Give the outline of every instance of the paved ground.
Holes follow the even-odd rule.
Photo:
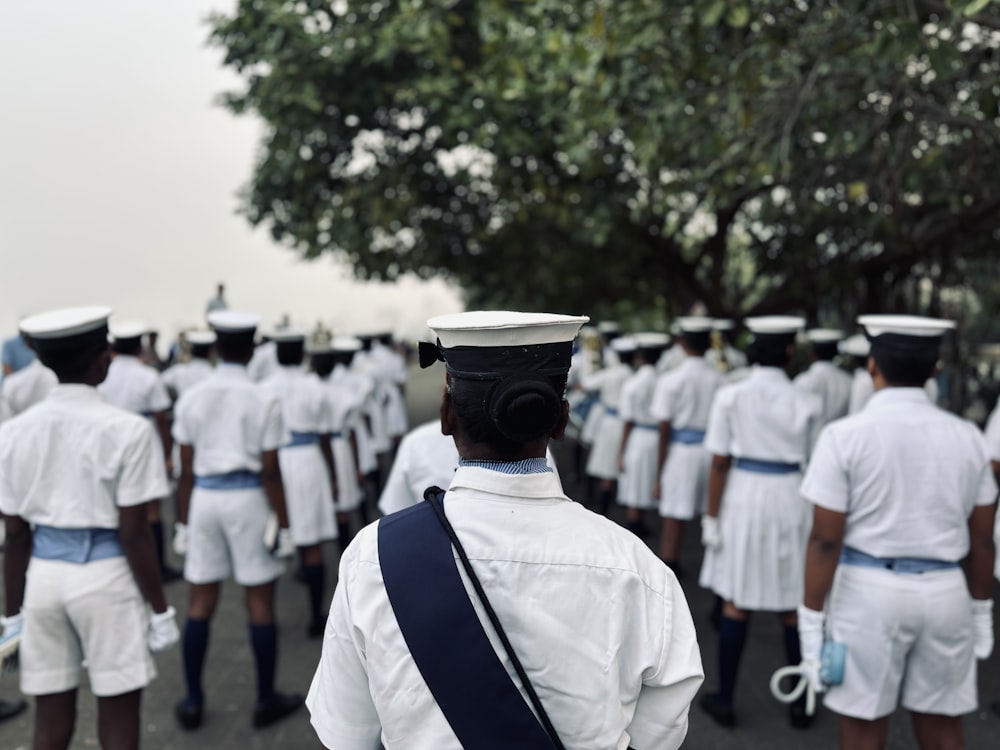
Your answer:
[[[239,588],[228,586],[214,624],[206,674],[207,705],[205,726],[194,734],[180,732],[172,717],[172,706],[184,694],[178,650],[157,657],[160,676],[146,692],[144,711],[144,747],[149,748],[205,750],[231,750],[247,748],[279,748],[290,750],[320,747],[304,712],[270,729],[253,731],[249,718],[254,700],[254,676]],[[747,748],[775,750],[836,747],[836,724],[831,715],[821,712],[812,729],[805,733],[788,727],[784,708],[771,699],[767,686],[771,673],[781,665],[783,650],[779,625],[773,617],[760,617],[752,623],[738,691],[739,729],[726,731],[715,726],[696,706],[692,709],[690,730],[685,747],[698,749]],[[320,652],[320,642],[305,638],[307,615],[305,590],[286,575],[278,589],[280,627],[279,688],[306,693]],[[715,686],[715,638],[707,620],[712,597],[697,587],[693,572],[684,583],[700,634],[709,690]],[[438,368],[414,375],[408,394],[413,425],[436,416],[442,371]],[[1000,718],[982,710],[965,721],[968,748],[1000,747]],[[81,692],[74,750],[97,747],[94,699],[84,688]],[[0,726],[0,750],[29,749],[33,714],[31,710],[17,719]],[[1000,697],[1000,657],[996,653],[980,670],[981,697],[984,704]],[[566,445],[554,445],[569,495],[586,502],[586,486],[572,479],[572,458]],[[916,747],[905,714],[894,716],[889,747],[898,750]],[[697,571],[700,552],[694,532],[685,547],[687,569]],[[179,583],[168,588],[170,601],[182,613],[186,594],[185,584]],[[333,544],[325,551],[332,595],[338,552]],[[0,680],[0,698],[14,698],[17,694],[15,678]]]

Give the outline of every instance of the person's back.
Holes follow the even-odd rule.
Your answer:
[[[129,355],[119,354],[114,357],[109,368],[107,380],[98,387],[98,391],[109,403],[131,412],[147,416],[170,408],[170,399],[160,375],[156,369],[144,363],[137,357]]]
[[[36,359],[26,367],[6,377],[0,385],[0,423],[25,411],[45,398],[57,384],[58,380],[55,374]]]
[[[423,490],[433,486],[447,487],[453,478],[459,457],[452,438],[442,433],[440,419],[435,419],[413,429],[402,438],[391,469],[378,501],[378,509],[385,515],[410,507],[423,500]]]
[[[793,381],[796,386],[819,397],[823,406],[822,423],[826,424],[847,415],[849,407],[853,382],[852,376],[831,362],[827,361],[816,361],[804,372],[799,374]]]

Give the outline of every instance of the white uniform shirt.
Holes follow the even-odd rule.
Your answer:
[[[797,376],[793,382],[795,386],[820,397],[823,405],[822,425],[847,415],[852,391],[852,376],[829,361],[815,361],[808,369]]]
[[[247,373],[251,380],[255,382],[261,382],[278,370],[279,365],[277,358],[277,348],[275,342],[269,341],[263,343],[256,347],[250,361],[247,366]]]
[[[656,383],[651,410],[654,421],[669,422],[673,429],[695,429],[704,430],[707,426],[711,404],[716,392],[723,382],[723,376],[701,357],[688,356],[676,369],[660,376]]]
[[[147,420],[105,402],[93,387],[82,385],[58,385],[47,398],[25,413],[0,426],[0,512],[22,518],[31,523],[64,528],[117,528],[119,524],[118,508],[136,505],[165,497],[169,493],[163,456],[157,436]]]
[[[44,399],[58,384],[58,377],[36,358],[27,366],[5,378],[0,386],[0,422],[5,421],[25,411],[30,407]]]
[[[586,376],[582,380],[582,386],[585,391],[599,392],[601,404],[607,408],[618,409],[623,383],[635,372],[629,365],[618,363],[613,366],[598,371]]]
[[[167,369],[162,375],[163,382],[178,397],[195,385],[206,379],[212,374],[214,367],[210,361],[202,358],[194,358],[190,361],[175,365]]]
[[[98,391],[109,403],[137,414],[149,416],[155,413],[170,410],[171,400],[159,372],[136,357],[118,354],[113,357],[105,381],[98,386]]]
[[[754,366],[746,378],[736,383],[724,385],[718,391],[711,407],[704,445],[711,454],[776,462],[805,464],[820,427],[821,404],[818,397],[795,388],[781,368]]]
[[[862,412],[829,425],[822,433],[802,484],[802,494],[816,505],[847,515],[843,544],[880,557],[916,557],[959,562],[969,550],[967,520],[975,506],[992,504],[998,495],[984,440],[976,426],[932,405],[920,388],[886,388],[876,393]]]
[[[289,432],[314,433],[330,433],[335,431],[332,409],[327,390],[317,379],[297,366],[281,366],[278,371],[267,378],[259,384],[260,388],[277,399],[281,403],[283,427]]]
[[[1000,398],[997,403],[987,422],[985,429],[985,436],[987,443],[991,460],[996,462],[1000,462]]]
[[[281,404],[277,397],[264,391],[250,380],[244,367],[221,362],[211,376],[182,395],[176,404],[173,435],[178,444],[194,447],[194,473],[199,476],[220,474],[243,470],[257,472],[261,470],[261,453],[277,449],[287,440],[283,426]]]
[[[683,363],[687,356],[684,350],[680,345],[675,343],[663,352],[656,363],[656,369],[659,373],[664,374],[673,370],[678,367]]]
[[[462,467],[456,472],[445,499],[445,510],[555,727],[568,750],[633,747],[666,750],[679,747],[686,734],[688,707],[704,678],[695,632],[683,592],[674,575],[633,534],[565,497],[555,474],[509,475],[480,468]],[[459,750],[459,744],[410,655],[385,592],[378,557],[378,524],[364,528],[343,555],[319,665],[306,701],[321,742],[338,750],[372,750],[381,738],[386,750]],[[498,654],[504,653],[487,622],[487,631]]]
[[[651,364],[646,364],[639,367],[623,384],[620,396],[619,416],[623,422],[631,422],[647,426],[655,425],[656,421],[651,412],[652,401],[657,379],[656,367]]]

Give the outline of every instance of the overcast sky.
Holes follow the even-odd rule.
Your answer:
[[[180,328],[199,323],[217,281],[225,281],[230,308],[255,309],[273,323],[286,311],[295,323],[312,327],[319,318],[339,332],[386,324],[401,332],[419,331],[426,316],[458,310],[458,296],[440,284],[361,285],[331,261],[299,262],[292,251],[273,245],[265,231],[255,231],[237,214],[236,191],[249,180],[259,125],[250,118],[237,119],[213,102],[218,93],[238,85],[234,77],[220,67],[221,50],[206,47],[206,15],[213,9],[228,10],[235,2],[224,0],[171,0],[162,3],[131,0],[49,0],[45,2],[0,2],[0,307],[0,335],[15,330],[18,316],[58,306],[95,303],[111,304],[120,319],[142,318],[158,326],[167,338]]]

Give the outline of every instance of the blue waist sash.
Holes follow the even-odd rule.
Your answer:
[[[429,502],[422,503],[380,519],[378,529],[378,553],[385,588],[402,634],[415,663],[462,747],[477,750],[553,750],[554,744],[500,661],[477,615],[458,570],[451,542]]]
[[[68,529],[37,525],[33,532],[33,556],[40,559],[65,561],[79,564],[116,557],[123,556],[124,552],[120,542],[117,529],[94,528]]]
[[[607,414],[614,417],[619,417],[619,412],[617,408],[606,406],[604,406],[604,409]]]
[[[282,447],[296,447],[310,445],[319,445],[321,434],[314,432],[303,432],[291,431],[291,439]]]
[[[208,490],[225,490],[248,489],[263,487],[260,473],[244,470],[237,470],[228,473],[196,476],[194,483],[195,487]]]
[[[658,431],[660,425],[653,423],[632,422],[635,429],[636,428],[654,431]]]
[[[734,462],[735,467],[742,470],[756,473],[774,475],[783,475],[800,472],[800,464],[768,461],[748,458],[736,458]]]
[[[706,432],[705,430],[690,428],[679,428],[671,431],[671,442],[675,442],[687,445],[702,445]]]
[[[839,561],[843,564],[884,569],[897,573],[903,573],[918,574],[931,571],[959,568],[959,562],[946,561],[920,558],[886,558],[876,557],[854,548],[844,547]]]
[[[329,433],[330,438],[333,439],[339,439],[345,436],[344,432],[340,431],[336,431]]]

